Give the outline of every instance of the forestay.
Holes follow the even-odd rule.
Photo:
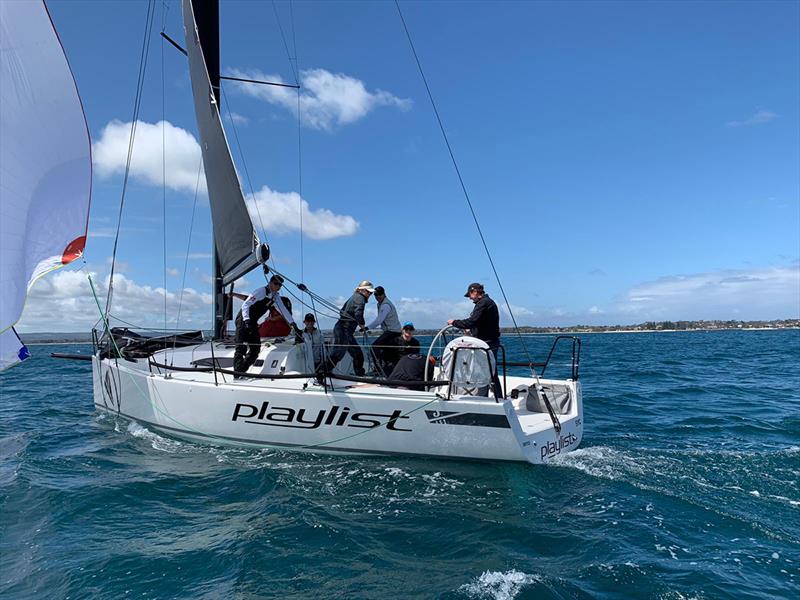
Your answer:
[[[88,130],[76,86],[64,53],[44,3],[37,2],[0,2],[0,163],[0,328],[4,358],[0,369],[14,364],[27,355],[16,334],[11,328],[20,318],[28,291],[37,278],[78,258],[85,248],[91,185],[91,148]]]

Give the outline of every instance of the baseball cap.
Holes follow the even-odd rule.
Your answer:
[[[480,283],[475,282],[470,284],[469,285],[467,291],[464,296],[469,297],[470,292],[475,291],[477,291],[483,293],[484,291],[484,286]]]

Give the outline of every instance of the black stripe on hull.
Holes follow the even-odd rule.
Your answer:
[[[425,413],[428,418],[430,423],[435,424],[460,425],[501,428],[511,428],[506,415],[473,413],[463,413],[439,411],[430,411],[426,410]]]

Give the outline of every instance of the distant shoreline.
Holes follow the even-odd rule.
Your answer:
[[[558,331],[528,332],[521,331],[519,335],[528,336],[546,336],[572,334],[584,335],[593,334],[631,334],[654,333],[681,333],[704,332],[745,331],[767,331],[800,330],[800,325],[796,326],[772,327],[721,327],[686,329],[628,329],[600,330],[594,331],[582,329],[563,329]],[[67,340],[61,341],[49,339],[44,341],[25,341],[25,334],[21,334],[22,341],[28,346],[69,345],[92,345],[92,340]],[[435,335],[437,330],[418,330],[416,335]],[[500,331],[504,335],[511,335],[515,334],[514,330],[504,329]],[[324,333],[330,333],[327,329]]]

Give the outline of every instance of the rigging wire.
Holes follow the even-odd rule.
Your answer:
[[[118,216],[118,220],[112,253],[109,281],[105,312],[109,313],[113,295],[113,283],[115,271],[115,265],[123,211],[129,176],[135,137],[144,86],[144,81],[149,53],[149,47],[155,11],[155,0],[149,0],[145,23],[144,33],[140,59],[139,69],[129,141]]]
[[[190,252],[197,201],[201,175],[203,171],[203,161],[201,156],[200,161],[198,166],[198,170],[192,210],[189,229],[186,252],[184,262],[183,274],[181,284],[181,289],[178,304],[178,308],[175,327],[177,331],[179,326],[182,307],[182,301],[185,288],[185,284],[188,268],[189,252]],[[175,343],[173,346],[173,354],[172,358],[174,362],[174,357]]]
[[[275,0],[271,2],[273,10],[279,29],[288,61],[294,77],[296,85],[299,85],[299,76],[296,65],[293,61],[293,59],[289,51],[288,45],[277,9]],[[295,53],[294,61],[296,61],[296,55]]]
[[[304,272],[304,219],[302,199],[303,195],[302,176],[302,142],[301,127],[302,123],[301,104],[301,97],[299,83],[296,89],[297,99],[297,134],[298,156],[298,193],[300,197],[299,213],[300,235],[300,277],[301,281],[305,281]],[[299,59],[297,49],[293,8],[293,0],[289,0],[290,19],[295,66],[295,70],[299,73]]]
[[[273,11],[279,30],[288,62],[296,84],[297,102],[298,154],[298,195],[300,196],[299,209],[300,241],[299,239],[300,251],[300,262],[301,280],[304,280],[304,222],[302,196],[302,153],[301,130],[301,99],[299,77],[299,70],[297,54],[296,36],[295,31],[292,0],[289,0],[289,5],[292,40],[294,55],[290,52],[288,43],[275,0],[271,0]]]
[[[415,60],[429,99],[456,173],[463,193],[483,246],[514,326],[515,331],[521,343],[529,363],[533,362],[527,347],[518,326],[510,304],[496,268],[480,225],[456,160],[433,96],[425,75],[399,4],[399,0],[393,0],[398,12]]]
[[[167,329],[168,320],[167,309],[167,231],[166,208],[166,138],[165,134],[166,118],[166,99],[165,76],[164,41],[163,35],[161,38],[161,79],[162,121],[161,125],[162,141],[162,213],[163,225],[162,229],[163,243],[163,273],[164,295],[164,328]],[[162,15],[161,32],[164,33],[166,25],[167,16],[169,8],[166,2],[162,2]]]

